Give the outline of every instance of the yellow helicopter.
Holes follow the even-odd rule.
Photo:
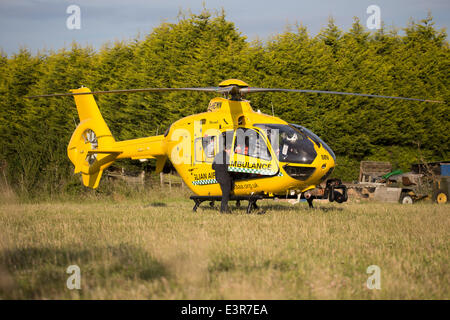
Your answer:
[[[317,93],[374,97],[429,102],[441,102],[429,100],[332,91],[262,88],[249,87],[247,83],[236,79],[230,79],[220,83],[218,87],[188,88],[151,88],[92,92],[86,87],[74,89],[69,93],[42,95],[33,97],[46,97],[70,95],[74,97],[80,121],[71,138],[67,150],[68,156],[75,167],[74,173],[81,173],[84,186],[97,188],[104,170],[116,160],[125,158],[138,159],[156,159],[156,171],[160,172],[169,159],[184,182],[195,195],[190,198],[195,201],[194,212],[203,201],[221,200],[221,190],[211,165],[215,156],[225,144],[231,148],[229,171],[233,173],[234,188],[231,200],[249,200],[247,213],[256,207],[256,201],[264,198],[285,197],[290,198],[305,197],[312,208],[312,199],[321,197],[341,203],[347,200],[347,189],[338,178],[327,180],[326,187],[320,195],[310,192],[329,177],[335,166],[336,157],[331,148],[314,133],[300,125],[288,123],[280,118],[253,111],[245,95],[260,92],[284,92]],[[161,135],[117,142],[113,137],[97,106],[93,95],[109,93],[158,92],[164,91],[193,91],[218,93],[223,96],[211,99],[206,112],[185,117],[175,122]]]

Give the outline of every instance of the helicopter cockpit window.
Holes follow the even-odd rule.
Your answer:
[[[315,142],[320,146],[318,147],[322,146],[326,149],[333,158],[335,161],[336,159],[336,157],[334,153],[330,147],[319,137],[311,131],[308,129],[302,126],[294,124],[289,124],[293,127],[303,133],[309,137]]]
[[[317,156],[317,152],[315,151],[313,142],[304,134],[287,125],[277,124],[257,124],[254,126],[261,128],[266,134],[270,142],[275,153],[278,157],[279,161],[306,164],[311,164]]]
[[[271,160],[271,156],[268,148],[262,137],[259,133],[254,130],[246,128],[238,128],[236,131],[236,135],[234,147],[234,151],[235,153],[248,156],[265,160]]]

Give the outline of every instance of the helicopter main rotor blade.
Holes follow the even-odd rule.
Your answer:
[[[442,101],[423,99],[411,98],[390,96],[376,95],[372,94],[352,93],[348,92],[328,91],[321,90],[295,89],[268,88],[260,88],[246,87],[244,88],[240,88],[240,92],[244,94],[250,93],[267,92],[283,92],[306,93],[320,93],[327,94],[346,95],[367,97],[376,98],[380,98],[395,99],[404,100],[425,102],[438,103],[445,103]]]
[[[72,96],[79,95],[102,94],[124,94],[128,93],[151,92],[156,92],[179,91],[187,91],[208,92],[227,93],[231,91],[233,87],[210,87],[188,88],[153,88],[131,89],[116,90],[102,91],[82,92],[78,93],[66,93],[48,94],[32,96],[25,97],[28,98],[34,98],[51,97]]]
[[[130,89],[119,90],[99,91],[87,92],[50,94],[31,96],[25,98],[29,98],[58,97],[65,96],[86,95],[93,94],[124,94],[128,93],[151,92],[185,91],[202,92],[214,92],[224,94],[230,94],[235,97],[241,94],[245,94],[263,92],[282,92],[305,93],[315,93],[326,94],[345,95],[358,96],[376,98],[382,98],[404,100],[437,103],[444,103],[444,101],[412,98],[380,95],[345,92],[320,90],[298,89],[267,88],[243,87],[239,87],[235,85],[223,87],[202,87],[190,88],[191,87],[184,88],[152,88]]]

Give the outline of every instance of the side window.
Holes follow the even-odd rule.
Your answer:
[[[238,128],[236,131],[236,135],[234,147],[234,153],[262,159],[267,160],[271,160],[271,156],[266,144],[264,140],[260,134],[254,130],[246,128]]]
[[[209,137],[204,137],[195,139],[194,146],[195,144],[195,161],[198,162],[213,162],[217,147],[217,137],[215,136],[207,136]]]
[[[212,136],[208,137],[204,137],[202,140],[202,144],[204,152],[206,159],[213,158],[214,158],[215,154],[216,144],[216,138],[215,136]]]

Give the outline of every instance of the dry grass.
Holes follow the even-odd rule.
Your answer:
[[[204,204],[197,214],[191,212],[192,204],[183,193],[171,198],[165,192],[149,193],[148,200],[131,200],[120,197],[28,204],[5,200],[0,206],[0,298],[15,299],[299,299],[449,299],[449,255],[450,207],[426,203],[409,206],[376,203],[318,204],[316,210],[308,210],[306,204],[291,205],[287,203],[268,201],[260,204],[268,210],[265,215],[246,215],[244,209],[236,210],[230,215],[221,215]],[[366,288],[367,266],[376,264],[381,268],[381,290],[370,290]],[[81,290],[68,290],[66,268],[74,263],[81,268]]]

